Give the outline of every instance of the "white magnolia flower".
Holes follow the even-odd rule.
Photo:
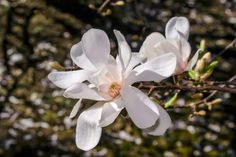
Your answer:
[[[190,45],[188,41],[190,27],[189,25],[189,21],[184,17],[172,17],[168,22],[166,26],[165,33],[166,38],[161,34],[157,32],[155,32],[149,35],[145,40],[140,50],[140,57],[141,57],[148,60],[161,55],[168,53],[173,53],[176,55],[177,59],[177,64],[175,72],[175,74],[179,74],[189,70],[195,65],[198,58],[198,50],[190,61],[189,62],[189,58],[191,53],[191,49]]]
[[[126,109],[131,119],[137,127],[143,129],[148,133],[152,135],[162,135],[171,124],[171,120],[167,112],[160,106],[154,103],[143,93],[138,89],[131,86],[133,83],[141,81],[160,81],[170,76],[174,72],[176,64],[176,56],[170,53],[160,56],[140,65],[140,60],[133,52],[132,54],[130,48],[122,34],[118,31],[114,31],[119,45],[119,55],[114,59],[110,54],[110,46],[108,36],[101,30],[95,29],[91,29],[83,35],[81,42],[73,46],[70,52],[73,62],[84,70],[60,72],[52,72],[48,77],[57,86],[65,89],[64,96],[68,98],[80,99],[75,105],[71,113],[71,117],[73,117],[77,114],[82,99],[89,99],[99,101],[81,113],[78,118],[76,132],[76,143],[78,148],[85,150],[89,150],[96,146],[99,141],[103,127],[107,126],[113,122],[119,114],[122,109]]]

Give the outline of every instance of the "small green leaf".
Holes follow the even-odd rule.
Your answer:
[[[172,107],[173,106],[175,101],[176,101],[178,94],[177,92],[173,97],[166,102],[164,106],[166,108]]]
[[[217,68],[218,62],[219,61],[214,61],[212,62],[208,65],[204,71],[207,73],[209,73],[213,71],[216,66]]]
[[[196,72],[192,70],[190,70],[188,71],[188,75],[189,75],[191,79],[195,79],[196,77]]]

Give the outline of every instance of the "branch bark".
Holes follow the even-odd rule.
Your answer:
[[[162,85],[158,84],[154,85],[141,85],[140,88],[153,89],[151,90],[160,89],[166,89],[166,90],[170,89],[174,89],[186,91],[195,92],[209,91],[220,92],[226,92],[236,94],[236,86],[235,88],[234,84],[235,83],[231,84],[236,78],[236,75],[232,77],[227,81],[225,82],[220,82],[219,86],[212,81],[210,85],[209,84],[205,84],[205,85],[199,87],[195,86],[180,85],[170,84],[166,84]],[[232,87],[228,86],[225,85],[232,85]]]
[[[206,91],[213,91],[217,90],[215,91],[226,92],[236,94],[236,88],[224,87],[217,86],[211,85],[199,87],[190,86],[174,85],[165,85],[161,86],[155,86],[156,89],[161,89],[159,88],[166,89],[175,89],[187,91],[193,92]]]

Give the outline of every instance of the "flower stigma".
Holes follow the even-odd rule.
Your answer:
[[[113,82],[110,86],[108,90],[108,94],[112,97],[114,98],[118,96],[119,94],[120,96],[121,85],[116,82]]]

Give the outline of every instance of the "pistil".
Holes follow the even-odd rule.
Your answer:
[[[118,96],[119,94],[120,96],[121,85],[116,82],[115,82],[111,84],[108,90],[109,95],[114,98]]]

